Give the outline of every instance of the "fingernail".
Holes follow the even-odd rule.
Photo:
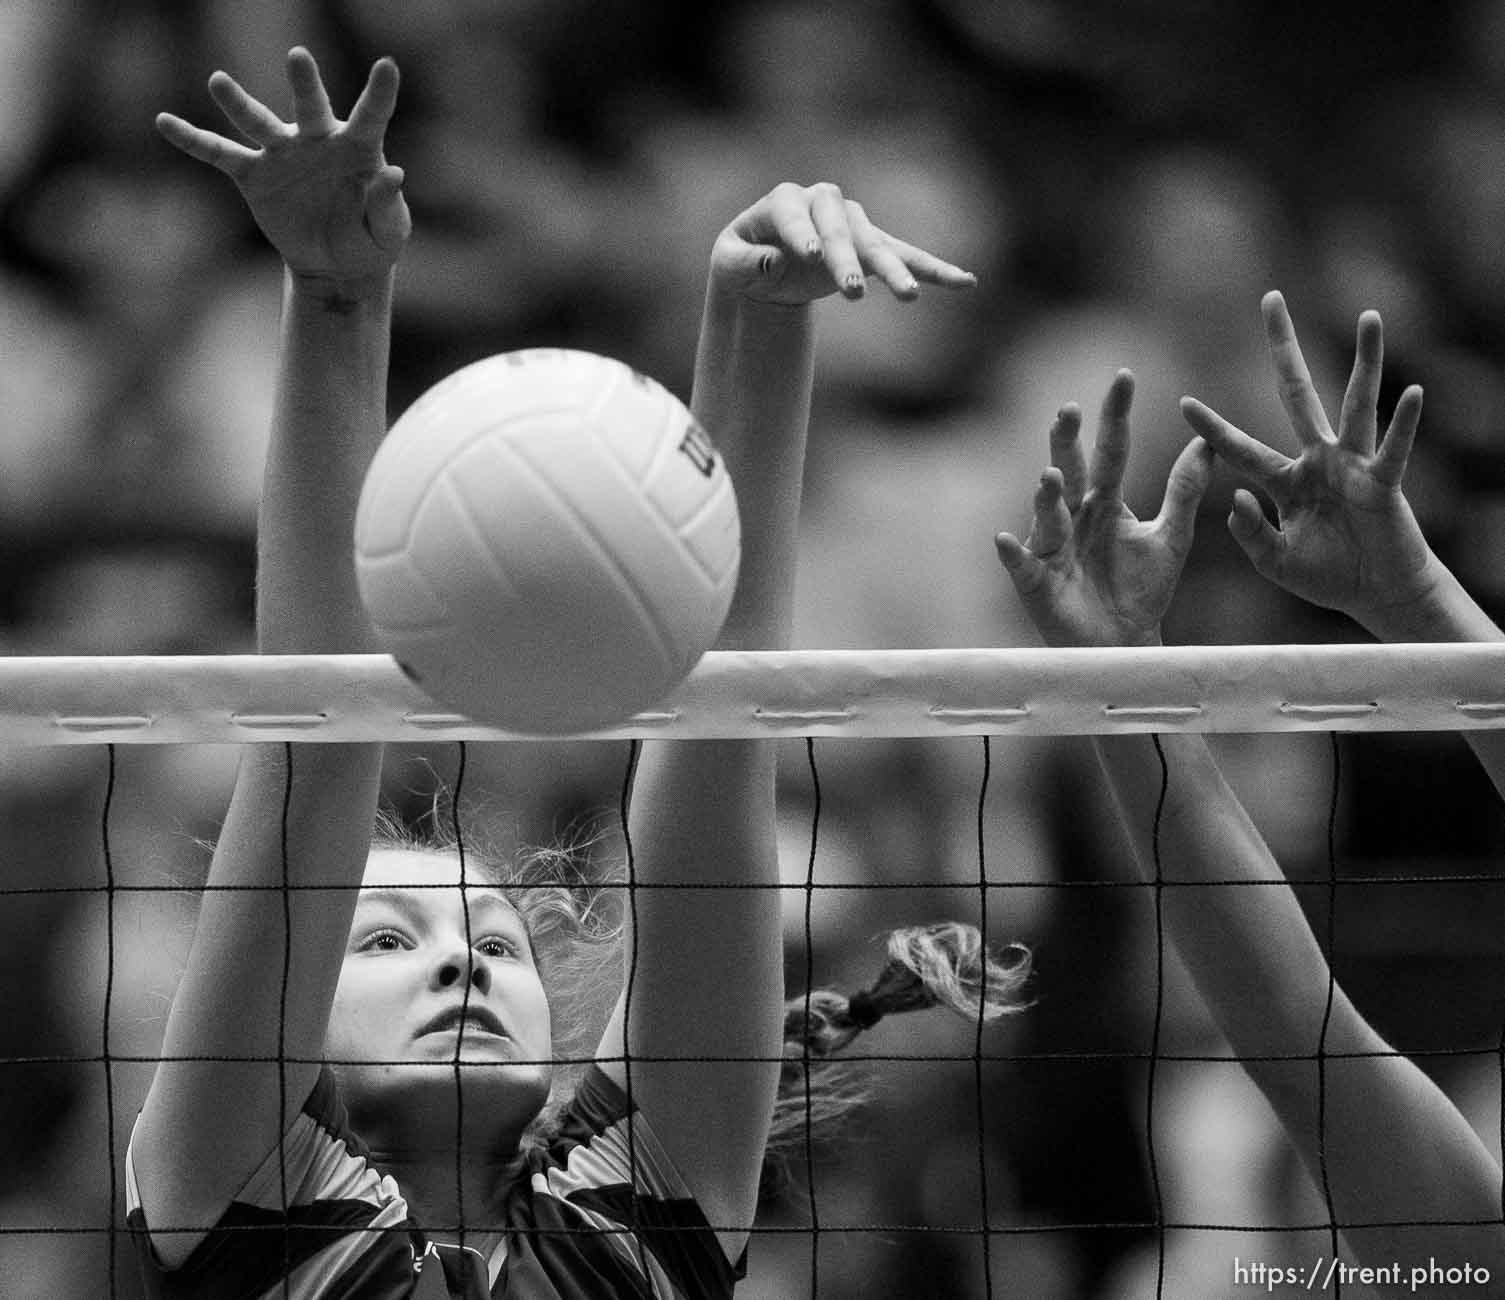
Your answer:
[[[814,258],[820,256],[822,252],[822,245],[818,239],[812,239],[805,247],[805,252],[806,256]]]
[[[865,279],[860,273],[853,273],[848,275],[844,283],[845,290],[854,294],[862,293],[865,288]]]

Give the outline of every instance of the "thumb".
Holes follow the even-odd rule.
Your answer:
[[[1178,539],[1189,539],[1194,529],[1198,507],[1212,479],[1215,465],[1215,455],[1211,446],[1205,439],[1196,436],[1179,453],[1169,473],[1158,522],[1165,531]]]
[[[412,218],[402,191],[405,175],[402,168],[389,164],[384,166],[369,183],[366,196],[365,223],[376,245],[385,250],[396,250],[407,240],[412,230]]]
[[[1011,533],[1001,532],[995,536],[995,550],[1019,593],[1024,596],[1030,595],[1040,586],[1045,574],[1045,565]]]
[[[716,250],[716,268],[721,278],[736,285],[751,285],[759,283],[777,283],[784,271],[788,256],[780,249],[770,245],[755,243],[729,233],[719,241]]]
[[[1234,493],[1233,507],[1228,519],[1229,530],[1258,573],[1274,581],[1284,543],[1281,533],[1269,523],[1254,496],[1246,490],[1240,489]]]

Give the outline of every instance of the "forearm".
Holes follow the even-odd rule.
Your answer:
[[[696,363],[691,409],[724,456],[736,491],[742,534],[742,556],[738,589],[717,648],[724,649],[787,649],[791,633],[794,576],[805,445],[813,377],[814,329],[812,307],[761,304],[720,291],[713,282],[708,288]]]
[[[790,645],[796,542],[813,369],[813,327],[810,308],[761,305],[718,292],[714,282],[709,286],[697,357],[691,408],[725,458],[737,495],[742,541],[739,585],[717,649],[784,649]],[[692,808],[704,852],[664,852],[663,859],[689,864],[715,878],[752,881],[777,878],[773,841],[775,748],[771,740],[647,744],[634,797],[634,815],[650,836],[683,820],[683,809]]]
[[[723,454],[737,494],[743,546],[738,587],[718,649],[785,649],[790,643],[797,532],[813,369],[813,325],[810,308],[758,304],[718,292],[714,282],[709,288],[697,354],[692,410]],[[709,741],[692,744],[646,745],[633,809],[645,826],[658,828],[675,820],[674,805],[693,807],[705,841],[717,850],[675,858],[696,862],[719,878],[740,879],[777,875],[773,856],[774,742]],[[745,861],[728,860],[728,855],[747,856]]]
[[[1142,876],[1149,881],[1158,877],[1165,884],[1160,903],[1166,930],[1215,1012],[1224,1033],[1238,1056],[1303,1055],[1317,1051],[1327,987],[1329,967],[1295,896],[1256,828],[1219,771],[1202,737],[1166,734],[1158,738],[1166,761],[1165,800],[1156,836],[1156,810],[1161,798],[1162,772],[1152,736],[1098,737],[1095,747]],[[1343,1016],[1343,1046],[1332,1040],[1338,1021],[1329,1029],[1329,1048],[1361,1051],[1383,1044]]]
[[[1170,938],[1237,1057],[1299,1057],[1295,1060],[1247,1060],[1244,1067],[1265,1094],[1314,1178],[1326,1175],[1336,1215],[1342,1221],[1487,1218],[1499,1215],[1498,1167],[1459,1112],[1411,1060],[1395,1055],[1331,980],[1328,964],[1289,885],[1199,736],[1161,736],[1168,774],[1158,840],[1161,917]],[[1156,879],[1155,812],[1161,793],[1161,768],[1150,737],[1126,736],[1099,739],[1097,751],[1144,877]],[[1381,1260],[1397,1251],[1404,1237],[1374,1229],[1350,1238],[1363,1259]],[[1319,1050],[1332,1058],[1319,1076]]]
[[[813,367],[813,325],[810,308],[758,304],[719,292],[713,281],[708,290],[697,354],[692,410],[724,457],[737,494],[742,543],[738,588],[717,649],[785,649],[790,643],[796,546]],[[649,825],[673,816],[664,799],[681,800],[693,785],[698,813],[732,833],[724,845],[746,844],[749,832],[760,841],[752,851],[761,875],[771,873],[774,761],[773,742],[716,741],[646,746],[635,806]],[[736,879],[736,868],[718,853],[697,855],[706,865]],[[761,815],[748,822],[744,804],[754,800]]]
[[[352,653],[376,649],[356,586],[353,559],[353,521],[364,474],[385,430],[392,277],[338,293],[332,286],[313,286],[285,272],[279,372],[258,529],[257,628],[262,653]]]
[[[1505,634],[1487,615],[1447,567],[1433,556],[1431,570],[1419,596],[1402,604],[1392,605],[1355,615],[1357,619],[1375,638],[1388,643],[1468,642],[1505,642]],[[1500,795],[1505,798],[1505,732],[1480,730],[1462,733]]]

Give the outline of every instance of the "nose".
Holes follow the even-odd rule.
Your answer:
[[[488,960],[484,955],[463,948],[447,955],[438,963],[434,970],[433,985],[436,991],[451,988],[460,984],[468,977],[471,984],[482,994],[488,993],[491,986],[492,976]]]

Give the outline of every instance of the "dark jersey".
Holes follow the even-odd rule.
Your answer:
[[[744,1265],[730,1266],[713,1231],[639,1110],[633,1109],[630,1126],[635,1158],[629,1158],[627,1097],[603,1072],[592,1066],[565,1114],[559,1133],[547,1149],[531,1152],[506,1193],[502,1224],[506,1235],[488,1259],[471,1249],[430,1241],[413,1221],[398,1183],[371,1164],[365,1146],[351,1132],[332,1076],[326,1069],[289,1132],[180,1269],[162,1269],[151,1247],[129,1152],[126,1164],[128,1217],[150,1300],[581,1300],[708,1300],[730,1296]]]

